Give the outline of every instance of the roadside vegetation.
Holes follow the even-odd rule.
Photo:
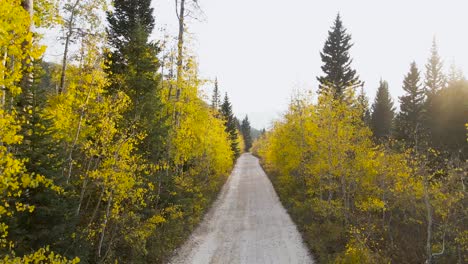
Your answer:
[[[0,263],[160,263],[166,261],[176,247],[182,243],[198,223],[224,183],[241,151],[241,137],[228,98],[220,105],[210,106],[202,95],[200,87],[209,81],[200,78],[197,71],[197,63],[187,47],[183,32],[187,30],[183,12],[178,17],[181,32],[172,46],[170,40],[152,41],[148,38],[156,26],[149,0],[128,1],[115,0],[110,7],[108,1],[68,0],[4,0],[0,6]],[[57,63],[43,61],[43,55],[47,47],[39,44],[41,39],[38,29],[62,32],[63,58]],[[179,10],[196,10],[195,2],[183,1],[176,6]]]
[[[306,93],[292,98],[289,108],[280,120],[276,122],[270,130],[254,143],[253,152],[260,157],[281,199],[300,229],[307,244],[320,263],[466,263],[468,259],[466,178],[468,169],[468,146],[466,124],[468,120],[468,81],[453,67],[448,75],[444,74],[435,41],[422,78],[416,64],[412,63],[403,83],[404,94],[400,99],[400,112],[396,111],[385,81],[381,81],[374,103],[370,107],[355,70],[351,68],[351,39],[338,15],[329,34],[322,55],[324,75],[319,77],[320,86],[318,98],[312,94]]]

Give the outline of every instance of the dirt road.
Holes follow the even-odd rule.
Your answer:
[[[199,264],[212,263],[241,263],[264,264],[279,263],[283,264],[292,263],[313,263],[294,224],[280,202],[271,183],[260,166],[257,158],[249,154],[243,154],[239,159],[233,172],[224,187],[218,199],[199,227],[194,232],[189,240],[178,250],[176,256],[169,262],[174,264],[185,263],[195,263]]]

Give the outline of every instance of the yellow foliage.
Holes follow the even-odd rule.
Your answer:
[[[37,263],[41,262],[58,263],[78,263],[78,258],[70,262],[45,248],[23,257],[16,257],[14,251],[15,242],[8,239],[8,226],[5,222],[7,218],[13,217],[18,212],[30,212],[34,211],[34,206],[22,202],[22,198],[27,190],[43,186],[61,192],[60,188],[53,185],[52,181],[41,175],[37,175],[27,172],[24,164],[25,160],[16,158],[10,149],[22,143],[22,138],[18,133],[22,125],[18,120],[16,112],[6,105],[5,98],[8,94],[12,99],[21,94],[21,88],[17,85],[24,75],[31,71],[29,64],[40,57],[44,48],[33,43],[33,34],[30,30],[31,22],[29,14],[21,6],[21,0],[4,0],[0,5],[0,88],[0,141],[0,244],[0,248],[9,250],[9,254],[2,258],[2,263]]]
[[[360,231],[355,228],[351,228],[352,237],[346,246],[346,250],[335,259],[333,263],[338,264],[372,264],[379,263],[383,264],[387,263],[387,264],[391,263],[391,261],[382,257],[370,250],[366,244],[367,243],[367,239],[363,237]]]
[[[237,141],[237,145],[238,145],[240,149],[240,153],[244,153],[245,151],[245,143],[244,138],[241,132],[238,129],[237,134],[238,136]]]
[[[32,44],[32,40],[33,36],[29,29],[31,24],[29,13],[21,7],[21,0],[2,0],[0,7],[0,87],[5,88],[0,90],[0,98],[4,97],[4,93],[8,92],[15,96],[21,94],[21,89],[18,85],[18,81],[22,78],[23,74],[24,66],[22,62],[28,58],[39,58],[43,50],[42,48]]]
[[[191,175],[204,174],[206,178],[210,174],[219,176],[226,175],[230,170],[232,166],[232,160],[233,154],[230,147],[227,133],[225,131],[223,121],[215,117],[214,113],[210,110],[208,106],[199,96],[199,87],[203,82],[197,78],[197,64],[193,61],[189,61],[189,69],[184,75],[186,79],[182,84],[181,92],[181,97],[179,102],[167,101],[166,104],[168,111],[175,111],[172,109],[177,109],[179,115],[177,120],[178,124],[171,133],[172,137],[171,142],[174,166],[182,166],[187,163],[196,162],[195,171],[191,171]],[[168,85],[175,85],[173,82]],[[162,97],[167,99],[167,96]]]
[[[124,92],[117,92],[112,95],[107,94],[108,81],[103,69],[103,62],[98,49],[93,43],[87,49],[87,55],[83,64],[78,66],[70,65],[67,70],[67,89],[64,93],[50,97],[48,106],[45,110],[45,117],[53,122],[50,129],[53,136],[58,142],[66,146],[68,150],[68,159],[65,167],[68,180],[74,185],[76,189],[91,196],[99,204],[106,204],[105,216],[100,219],[93,217],[85,220],[91,223],[82,230],[87,238],[92,241],[100,237],[105,237],[108,233],[107,225],[111,221],[115,223],[134,223],[127,226],[125,239],[131,243],[142,242],[149,236],[156,225],[164,221],[157,215],[141,223],[139,218],[132,211],[146,206],[148,195],[153,196],[150,192],[154,191],[154,186],[146,177],[150,172],[158,170],[158,166],[148,164],[136,151],[138,145],[145,136],[145,132],[136,132],[135,127],[120,127],[125,113],[131,103],[129,98]],[[83,168],[77,165],[87,163],[96,165]],[[94,189],[94,193],[87,193],[87,188]]]
[[[411,165],[408,152],[401,154],[386,150],[385,146],[376,146],[371,139],[371,132],[362,119],[362,108],[353,100],[354,96],[351,91],[344,101],[334,100],[332,95],[322,94],[315,105],[307,95],[299,96],[292,101],[288,110],[281,121],[275,122],[273,129],[255,143],[253,149],[255,153],[261,156],[266,169],[274,175],[280,196],[283,192],[287,202],[298,215],[299,219],[317,219],[303,227],[320,234],[320,229],[333,230],[328,223],[336,220],[336,227],[341,226],[341,230],[351,236],[349,223],[358,223],[363,233],[372,234],[376,232],[373,224],[367,222],[370,215],[380,220],[391,210],[397,210],[404,205],[423,197],[423,187],[421,178],[416,177]],[[375,247],[369,247],[350,238],[343,256],[337,259],[337,263],[375,263]],[[337,236],[333,247],[340,247],[338,243],[344,241]]]
[[[74,258],[73,260],[69,260],[64,257],[49,250],[50,248],[46,247],[42,248],[31,254],[23,256],[24,257],[7,256],[2,259],[0,259],[0,263],[9,264],[35,264],[39,263],[60,264],[75,264],[80,262],[80,258]]]

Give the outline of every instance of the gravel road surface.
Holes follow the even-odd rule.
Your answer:
[[[178,250],[170,263],[174,264],[185,263],[194,263],[198,264],[217,263],[223,264],[228,263],[270,264],[275,263],[285,264],[290,263],[314,263],[307,250],[296,227],[281,204],[270,181],[261,167],[257,158],[250,154],[243,154],[239,159],[232,173],[220,194],[217,200],[200,225],[194,232],[186,243]]]

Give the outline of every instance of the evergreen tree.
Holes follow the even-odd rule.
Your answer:
[[[328,33],[328,38],[325,43],[323,50],[320,54],[324,65],[321,67],[325,75],[317,78],[320,84],[319,88],[319,92],[323,92],[325,90],[330,90],[334,95],[334,99],[343,98],[345,89],[352,87],[357,87],[361,85],[361,82],[356,74],[355,70],[351,68],[352,59],[350,57],[349,50],[353,45],[351,42],[351,35],[346,32],[346,28],[343,26],[340,15],[338,14],[331,29]]]
[[[111,92],[123,91],[132,99],[132,107],[127,114],[126,126],[135,124],[148,135],[140,146],[140,150],[148,155],[149,160],[156,161],[162,154],[163,150],[162,146],[167,131],[161,109],[162,105],[159,90],[160,76],[158,72],[160,65],[157,55],[160,49],[157,43],[149,43],[149,37],[153,30],[154,26],[153,8],[151,8],[151,0],[114,0],[114,12],[107,12],[108,28],[108,42],[112,50],[108,70],[112,81],[110,89]]]
[[[455,62],[452,62],[450,66],[448,75],[447,82],[448,85],[452,85],[459,82],[466,80],[465,76],[464,76],[462,71],[456,66]]]
[[[234,117],[234,121],[236,129],[239,131],[241,130],[241,123],[237,117]]]
[[[438,53],[437,46],[436,42],[434,37],[431,50],[431,55],[425,67],[426,68],[425,79],[425,92],[426,100],[424,104],[424,127],[431,138],[435,128],[434,120],[434,116],[438,113],[436,113],[435,100],[438,93],[445,87],[446,83],[446,79],[443,73],[443,64],[441,59]]]
[[[223,103],[221,106],[221,113],[225,121],[225,129],[229,136],[229,138],[231,142],[231,148],[235,155],[235,158],[239,157],[240,153],[240,150],[238,144],[238,133],[237,131],[238,129],[236,125],[236,119],[232,111],[232,106],[229,100],[227,93],[226,92]]]
[[[247,114],[246,117],[242,120],[241,127],[241,132],[243,136],[244,139],[245,149],[247,152],[252,146],[251,127],[248,118]]]
[[[390,136],[395,112],[393,101],[389,92],[388,83],[385,81],[381,80],[376,95],[374,102],[372,106],[371,123],[371,128],[373,132],[375,138],[379,140]]]
[[[425,77],[425,91],[428,101],[440,90],[444,88],[446,83],[446,79],[443,73],[443,63],[438,53],[437,44],[434,38],[432,45],[431,52],[431,56],[425,66],[426,70]]]
[[[405,140],[409,145],[418,146],[423,134],[422,121],[424,98],[424,91],[421,86],[420,81],[420,73],[415,62],[412,62],[409,73],[405,76],[403,84],[403,90],[407,93],[399,98],[400,102],[400,112],[397,117],[396,124],[396,135],[398,139]]]
[[[63,183],[64,179],[60,166],[65,160],[66,154],[64,148],[57,143],[50,131],[51,121],[45,116],[44,109],[47,103],[47,96],[55,92],[52,83],[52,71],[58,69],[57,65],[44,62],[39,60],[32,63],[33,67],[32,81],[18,97],[17,107],[18,111],[18,118],[25,120],[19,132],[23,139],[23,143],[17,146],[15,150],[17,158],[25,161],[24,165],[28,172],[40,175],[45,175],[56,183]],[[28,195],[23,198],[23,202],[37,206],[33,214],[21,215],[15,223],[15,229],[10,232],[10,237],[18,237],[25,245],[16,248],[17,252],[28,252],[31,248],[37,248],[45,244],[49,245],[54,244],[54,251],[70,241],[63,239],[58,241],[57,237],[65,235],[70,236],[75,224],[74,221],[63,221],[64,218],[70,218],[70,207],[74,204],[71,199],[66,198],[47,188],[33,188],[28,191]]]
[[[359,94],[357,98],[358,108],[359,106],[362,110],[362,120],[363,120],[365,124],[370,125],[371,115],[369,108],[369,101],[367,95],[365,94],[364,87],[362,86]]]
[[[221,104],[221,102],[220,95],[218,85],[218,79],[216,78],[213,92],[211,104],[211,108],[214,110],[220,109],[219,108]]]
[[[149,43],[148,39],[154,27],[153,8],[150,7],[151,0],[115,0],[114,5],[115,11],[107,13],[107,19],[109,24],[108,31],[108,36],[109,44],[112,49],[111,59],[109,65],[109,71],[113,76],[112,91],[121,90],[127,93],[131,98],[134,104],[135,109],[140,108],[145,98],[153,94],[158,85],[159,77],[157,73],[159,66],[159,62],[157,58],[159,51],[157,44]]]
[[[462,159],[468,159],[468,143],[466,140],[466,132],[464,124],[468,123],[468,81],[458,81],[448,85],[447,87],[439,91],[434,98],[433,105],[433,113],[431,117],[431,145],[440,150],[446,151]]]

